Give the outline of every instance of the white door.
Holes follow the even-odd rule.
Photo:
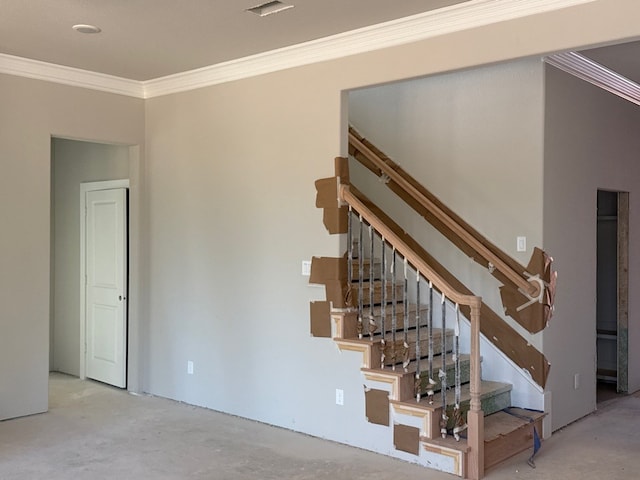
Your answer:
[[[126,388],[127,302],[127,191],[123,188],[107,190],[88,191],[86,199],[86,328],[86,376],[93,379],[122,388]]]

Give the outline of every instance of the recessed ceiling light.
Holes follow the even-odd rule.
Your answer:
[[[246,11],[253,13],[262,17],[273,14],[278,13],[283,11],[294,7],[294,5],[286,4],[277,0],[276,0],[263,3],[248,9]]]
[[[91,34],[100,33],[101,29],[98,27],[93,25],[83,24],[77,24],[72,27],[75,31],[86,34]]]

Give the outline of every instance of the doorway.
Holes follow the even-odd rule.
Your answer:
[[[128,184],[131,174],[135,182],[138,169],[139,157],[138,147],[90,142],[61,138],[52,138],[51,143],[51,307],[50,332],[50,370],[64,373],[77,377],[84,377],[84,339],[84,323],[81,319],[81,298],[84,288],[81,276],[81,237],[80,233],[81,213],[81,185],[85,182],[120,180]],[[139,383],[137,352],[138,331],[136,291],[127,297],[129,314],[128,369],[128,388],[137,390]],[[136,220],[139,216],[139,190],[130,190],[130,209],[133,216],[130,232],[130,246],[134,251],[130,258],[132,281],[128,286],[136,290],[139,268],[137,252],[139,234]]]
[[[598,401],[606,400],[618,393],[626,393],[628,389],[628,238],[629,210],[629,194],[624,192],[597,190],[597,270],[596,274],[597,286],[596,331],[597,378],[598,386],[597,393]]]

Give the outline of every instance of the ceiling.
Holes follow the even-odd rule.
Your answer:
[[[465,3],[471,0],[281,0],[295,6],[280,13],[260,17],[245,10],[269,0],[0,0],[0,53],[109,75],[135,81],[146,81],[246,57],[430,11]],[[582,55],[640,84],[640,41],[580,51]],[[99,34],[82,34],[71,29],[74,24],[93,24],[103,29]]]
[[[469,0],[281,0],[295,7],[279,13],[263,17],[244,11],[268,0],[0,0],[0,53],[107,74],[138,81],[144,81],[273,50],[444,7],[464,3]],[[93,24],[103,31],[98,34],[82,34],[71,29],[74,24]]]

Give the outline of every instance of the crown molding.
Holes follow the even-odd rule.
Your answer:
[[[616,95],[637,105],[640,105],[640,85],[596,62],[576,52],[566,52],[564,53],[556,54],[545,57],[545,62],[563,71]]]
[[[149,98],[191,90],[291,68],[418,41],[446,34],[592,2],[597,0],[469,0],[462,3],[423,13],[275,50],[180,73],[145,81],[138,81],[4,54],[0,54],[0,73],[4,73],[140,98]]]
[[[144,87],[141,82],[105,74],[19,57],[0,53],[0,73],[47,81],[71,86],[91,89],[140,98],[144,98]]]
[[[409,43],[437,36],[508,20],[592,2],[596,0],[471,0],[459,4],[319,39],[190,71],[162,77],[144,82],[145,98],[149,98],[186,91],[309,64]]]

